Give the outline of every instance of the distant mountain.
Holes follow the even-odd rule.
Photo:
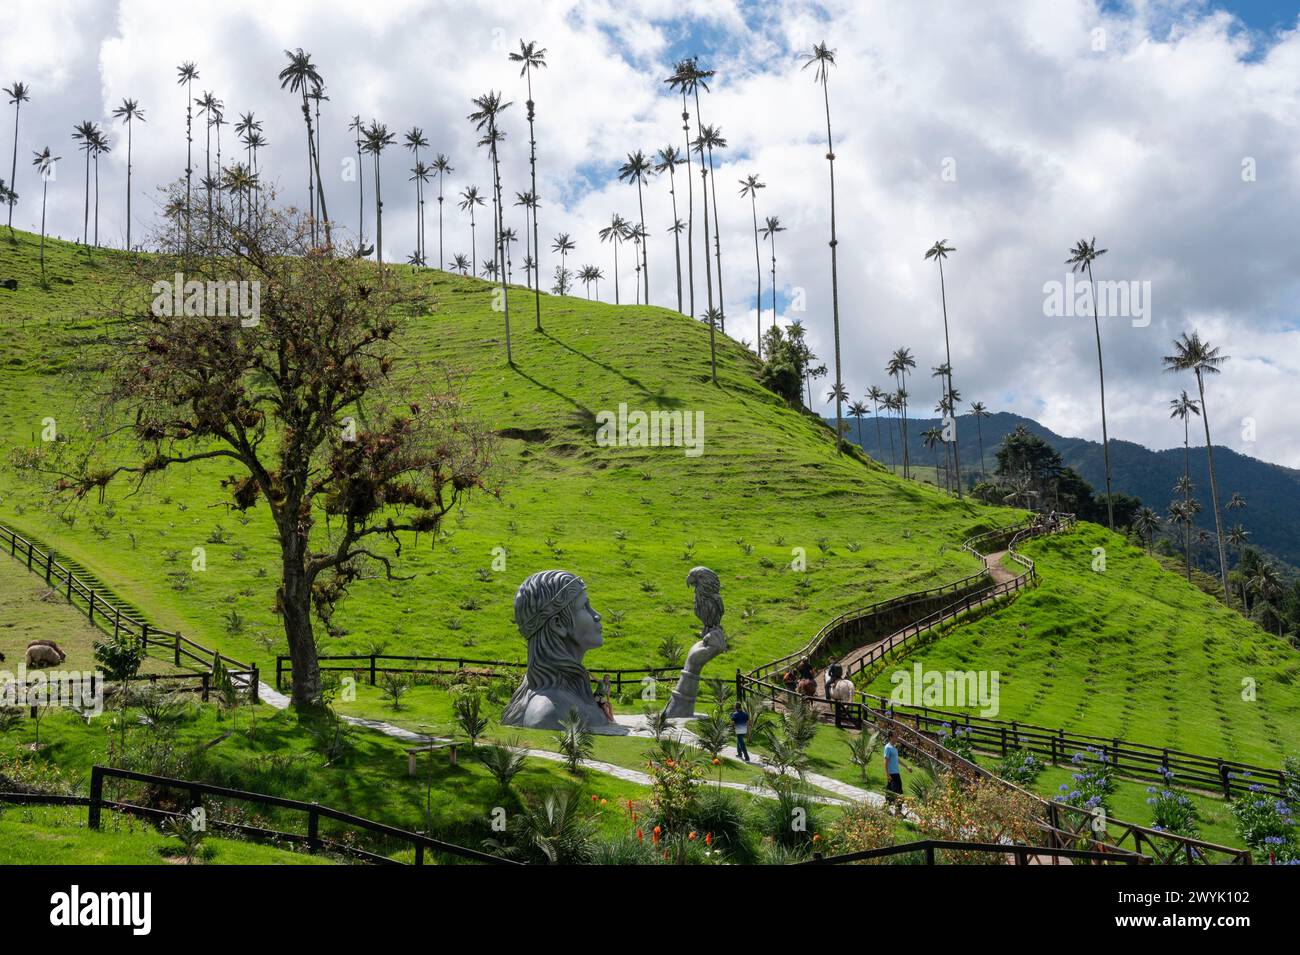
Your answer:
[[[1250,533],[1250,543],[1296,566],[1300,566],[1300,471],[1251,458],[1221,445],[1214,446],[1221,507],[1235,491],[1248,501],[1246,509],[1230,514],[1224,510],[1225,528],[1239,521]],[[1154,451],[1130,441],[1110,440],[1113,490],[1137,496],[1163,516],[1174,497],[1173,486],[1184,471],[1183,449]],[[978,431],[982,432],[986,469],[991,472],[996,465],[995,453],[1004,435],[1021,425],[1054,447],[1067,465],[1075,469],[1101,493],[1105,486],[1102,448],[1099,442],[1059,435],[1034,420],[1003,411],[980,420]],[[1213,532],[1214,522],[1209,507],[1209,477],[1204,446],[1192,445],[1190,473],[1203,508],[1195,524]],[[980,470],[976,420],[965,414],[957,419],[963,472],[968,480]],[[921,432],[940,425],[938,419],[908,419],[909,454],[914,464],[933,468],[935,453],[922,445]],[[870,417],[862,418],[862,445],[869,455],[888,464],[890,447],[885,418],[880,421],[883,451],[876,446],[876,422]],[[847,437],[857,443],[859,422],[849,418]],[[902,460],[895,431],[895,454]]]

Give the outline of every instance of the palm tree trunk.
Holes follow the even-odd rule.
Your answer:
[[[687,106],[686,90],[683,86],[682,96],[683,110],[682,114],[688,170],[687,180],[688,190],[688,275],[690,310],[691,318],[695,316],[693,257],[693,189],[691,170],[691,149],[689,132],[690,128],[689,119],[690,115]]]
[[[1222,527],[1217,489],[1217,478],[1213,458],[1212,445],[1208,420],[1208,409],[1206,405],[1202,372],[1198,369],[1196,373],[1201,405],[1201,410],[1206,439],[1206,446],[1211,486],[1211,502],[1215,523],[1220,563],[1221,578],[1224,590],[1225,605],[1230,606],[1230,592],[1228,588],[1228,572],[1223,528]]]
[[[540,252],[536,174],[536,146],[534,125],[535,115],[534,102],[531,89],[531,64],[526,63],[526,68],[528,91],[528,115],[530,142],[530,159],[531,187],[534,204],[532,209],[533,227],[533,269],[535,280],[535,331],[542,331],[540,312]]]
[[[1103,435],[1103,451],[1107,502],[1108,524],[1110,530],[1114,532],[1114,526],[1110,468],[1105,404],[1104,369],[1095,286],[1090,262],[1088,268],[1089,282],[1093,300],[1094,322],[1098,357],[1101,404],[1101,415]]]
[[[945,353],[948,371],[947,376],[947,395],[949,406],[949,412],[953,417],[953,439],[952,443],[956,474],[957,494],[958,498],[962,499],[959,450],[957,430],[957,416],[955,404],[952,400],[953,387],[952,376],[952,367],[949,340],[949,329],[946,308],[946,290],[942,264],[942,257],[938,257],[941,282],[941,298],[943,309],[945,336]]]
[[[712,274],[708,251],[709,237],[708,170],[704,164],[704,152],[700,150],[700,163],[702,183],[702,206],[704,218],[703,225],[703,262],[706,275],[707,305],[709,311],[713,312]],[[694,91],[696,120],[697,129],[702,128],[702,122],[700,114],[700,102],[697,87]]]
[[[620,304],[619,293],[618,251],[618,247],[619,243],[616,237],[613,241],[614,251],[614,270],[615,292],[615,305]]]
[[[508,292],[508,278],[506,270],[506,243],[504,233],[504,215],[501,178],[499,168],[499,158],[495,126],[494,121],[491,127],[491,153],[496,194],[497,218],[496,226],[497,240],[501,269],[500,274],[505,327],[505,334],[508,365],[513,365]]]
[[[773,329],[777,324],[776,272],[776,263],[774,243],[775,241],[775,231],[770,234],[771,264],[771,294],[773,313]]]
[[[647,257],[648,237],[645,226],[642,183],[639,173],[637,179],[641,229],[641,239],[642,277],[644,285],[645,299],[645,304],[649,305],[649,294],[648,261]]]
[[[355,142],[357,151],[358,169],[359,202],[358,219],[358,248],[364,248],[364,174],[361,170],[362,162],[361,140],[357,138]]]
[[[756,200],[754,195],[751,191],[751,209],[753,222],[755,249],[756,271],[756,339],[757,354],[760,360],[762,356],[761,331],[761,315],[762,311],[761,298],[761,265],[759,241],[756,212]]]
[[[186,113],[187,149],[186,184],[186,250],[187,252],[191,233],[192,211],[191,213],[192,155],[192,82],[187,82],[187,108]]]
[[[132,124],[130,118],[128,118],[128,165],[127,188],[127,233],[126,242],[127,250],[130,251],[132,247],[131,238],[131,193],[132,171]]]
[[[842,385],[840,328],[839,324],[835,187],[834,178],[834,155],[827,79],[824,71],[822,79],[827,125],[831,210],[831,237],[830,241],[832,272],[832,299],[836,378],[836,386],[837,453],[842,453],[842,436],[840,432],[840,424],[842,420]]]
[[[99,190],[98,163],[98,155],[96,154],[94,161],[94,191],[95,195],[94,206],[94,229],[93,233],[94,247],[98,249],[98,212]]]
[[[16,165],[19,119],[21,101],[16,99],[15,104],[15,120],[10,186],[16,193]],[[9,204],[8,219],[8,229],[13,234],[12,219],[14,202]]]
[[[380,167],[380,151],[377,147],[374,153],[375,195],[376,215],[377,222],[376,233],[376,244],[377,262],[382,266],[383,262],[382,253],[382,201]]]
[[[444,270],[443,217],[443,204],[444,200],[443,189],[443,174],[439,173],[438,217],[439,227],[439,242],[440,262],[439,269]]]
[[[43,287],[46,283],[46,275],[44,254],[46,227],[46,212],[48,188],[48,180],[43,174],[43,191],[41,225],[40,260],[42,281]]]
[[[720,247],[720,221],[717,204],[717,184],[713,161],[712,148],[708,147],[710,176],[713,180],[712,194],[713,214],[713,235],[717,275],[718,295],[717,305],[720,318],[720,330],[725,336],[725,301],[724,297]],[[842,443],[842,435],[837,439]]]
[[[987,483],[987,479],[984,460],[984,452],[982,442],[982,429],[979,416],[976,417],[978,441],[980,453],[980,461],[981,483]]]
[[[83,245],[89,254],[89,207],[90,185],[90,145],[87,141],[85,168],[85,195],[83,215]]]
[[[670,178],[670,195],[672,202],[674,229],[676,277],[677,302],[679,313],[683,313],[683,299],[680,248],[680,233],[677,227],[678,221],[675,193],[675,173],[671,164],[669,168]]]
[[[1184,407],[1185,445],[1184,497],[1186,506],[1185,541],[1186,574],[1188,582],[1191,583],[1190,543],[1191,515],[1190,506],[1190,442],[1188,412]]]
[[[881,437],[881,432],[879,414],[879,407],[878,402],[873,401],[875,422],[877,433],[877,454],[883,455],[883,443]]]

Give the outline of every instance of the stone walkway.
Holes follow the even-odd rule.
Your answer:
[[[856,787],[817,773],[806,772],[804,778],[807,783],[832,795],[811,797],[815,802],[832,805],[843,805],[850,802],[864,802],[881,806],[885,800],[881,794]],[[406,742],[446,742],[448,738],[427,736],[384,721],[343,715],[341,719],[348,724],[376,731]],[[583,761],[584,768],[606,774],[623,781],[646,786],[652,785],[652,778],[648,773],[602,761]],[[654,737],[642,716],[618,715],[615,721],[627,730],[625,735],[649,739]],[[291,703],[289,697],[264,683],[259,683],[259,697],[262,702],[276,709],[287,709]],[[721,787],[770,798],[772,794],[760,786],[724,780]],[[554,762],[565,762],[564,754],[544,749],[520,748],[525,755]],[[698,745],[698,738],[685,727],[687,719],[673,719],[674,734],[689,744]],[[741,761],[735,747],[728,747],[721,752],[724,757]],[[766,765],[759,754],[753,754],[751,764],[761,768]]]

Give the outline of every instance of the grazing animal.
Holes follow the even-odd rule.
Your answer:
[[[35,668],[54,666],[60,664],[66,659],[66,655],[53,640],[36,640],[29,643],[26,652],[26,665]]]

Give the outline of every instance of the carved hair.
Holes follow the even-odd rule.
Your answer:
[[[583,699],[592,697],[589,674],[575,657],[570,643],[574,626],[577,600],[585,591],[585,583],[574,574],[559,569],[534,573],[520,585],[514,603],[515,622],[527,642],[527,666],[524,678],[512,698],[507,711],[524,704],[527,694],[553,689],[563,689]]]
[[[719,625],[724,613],[724,606],[720,595],[721,585],[718,576],[709,568],[701,566],[691,570],[687,576],[686,583],[695,588],[694,612],[701,621],[705,632]]]

